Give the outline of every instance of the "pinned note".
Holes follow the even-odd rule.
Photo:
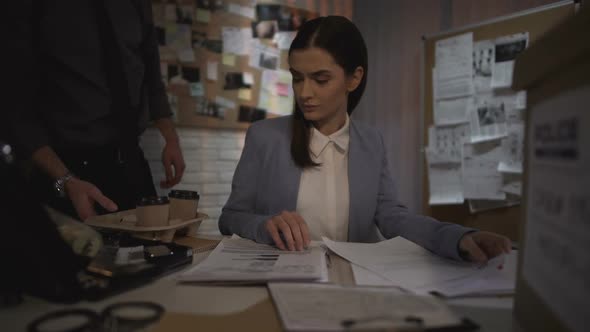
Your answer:
[[[196,21],[202,23],[209,23],[210,21],[211,16],[211,12],[208,10],[201,9],[197,9],[196,12]]]
[[[236,57],[234,54],[230,54],[224,53],[222,56],[222,63],[227,66],[235,66],[236,62]]]
[[[243,88],[238,90],[238,98],[242,100],[249,101],[251,100],[252,96],[252,94],[251,89],[247,89]]]
[[[218,62],[210,61],[207,64],[207,78],[208,80],[217,81],[218,79]]]
[[[253,85],[254,83],[254,75],[250,72],[244,72],[243,75],[242,79],[244,84],[249,85]]]

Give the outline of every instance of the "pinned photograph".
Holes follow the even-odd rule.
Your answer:
[[[214,102],[210,101],[203,97],[196,97],[195,115],[207,116],[216,118],[220,119],[224,119],[225,113],[222,107]]]
[[[212,52],[220,54],[222,53],[223,45],[222,41],[220,40],[215,40],[207,39],[203,41],[202,45],[208,50]]]
[[[478,142],[490,140],[494,140],[499,138],[506,137],[507,133],[507,107],[506,100],[507,99],[483,95],[485,96],[478,96],[476,105],[471,117],[471,142]]]
[[[486,40],[485,41],[475,42],[473,46],[473,73],[474,87],[476,92],[491,91],[491,82],[495,56],[495,46],[493,42],[494,41]]]
[[[278,24],[278,31],[296,31],[304,23],[309,19],[317,17],[317,15],[308,11],[297,8],[274,4],[260,4],[255,7],[258,21],[276,21]]]
[[[198,8],[214,11],[218,10],[223,9],[224,5],[224,1],[222,0],[197,0],[196,3]]]
[[[252,34],[253,38],[269,39],[273,38],[276,32],[278,32],[278,26],[277,21],[259,21],[255,22],[252,22]]]
[[[182,78],[191,83],[198,82],[200,81],[200,77],[199,68],[182,66]]]
[[[193,23],[193,19],[194,7],[191,5],[176,5],[175,12],[176,10],[176,23],[188,24],[192,24]]]
[[[509,88],[512,84],[512,77],[515,58],[527,48],[529,38],[528,33],[520,33],[498,38],[495,41],[495,58],[494,65],[492,69],[492,79],[491,84],[492,88]]]
[[[171,82],[173,78],[177,77],[180,78],[179,73],[179,69],[177,65],[175,64],[168,64],[167,69],[167,77],[169,82]]]
[[[166,31],[163,27],[157,26],[155,26],[156,40],[157,38],[158,44],[158,45],[163,46],[167,45],[166,44]]]
[[[251,86],[243,82],[243,73],[231,72],[230,73],[226,73],[225,78],[224,90],[234,90],[242,88],[248,88]]]
[[[281,16],[281,11],[283,6],[276,4],[257,4],[256,7],[256,11],[257,19],[262,21],[265,20],[278,20]]]
[[[261,53],[260,54],[259,63],[259,67],[267,69],[277,70],[279,61],[279,56],[272,54],[263,52]]]
[[[486,126],[499,123],[506,123],[506,114],[504,104],[502,101],[500,104],[487,104],[479,105],[477,109],[479,121],[480,126]]]
[[[165,36],[166,45],[171,47],[176,50],[180,50],[192,47],[191,46],[192,32],[192,26],[188,24],[178,24],[170,23],[165,26],[166,31]]]
[[[278,23],[278,27],[279,31],[297,31],[302,24],[311,19],[317,17],[317,15],[305,10],[290,7],[282,6],[281,9],[279,18],[277,19]]]
[[[256,121],[265,119],[266,117],[266,110],[258,108],[246,106],[241,105],[239,109],[238,120],[240,122],[249,122],[251,123]]]

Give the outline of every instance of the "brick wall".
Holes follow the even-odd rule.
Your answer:
[[[245,131],[197,129],[178,128],[178,132],[186,165],[186,169],[182,181],[174,189],[196,190],[200,193],[199,211],[207,214],[211,217],[202,223],[199,232],[206,234],[219,234],[217,223],[223,206],[228,199],[231,189],[231,181],[244,144]],[[141,145],[151,168],[157,190],[160,195],[167,195],[169,190],[160,188],[159,183],[165,176],[161,160],[161,153],[164,141],[157,129],[149,128],[141,138]]]

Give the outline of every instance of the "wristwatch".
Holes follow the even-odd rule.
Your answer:
[[[75,175],[69,171],[66,174],[59,178],[54,182],[54,188],[58,196],[62,197],[66,197],[65,186],[66,182],[75,177]]]

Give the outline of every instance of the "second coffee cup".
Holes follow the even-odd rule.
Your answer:
[[[138,204],[136,210],[137,222],[137,226],[149,227],[166,226],[168,225],[170,206],[169,198],[164,196],[162,197],[150,197],[142,198]]]
[[[171,190],[168,196],[170,203],[170,210],[169,219],[172,223],[176,222],[176,223],[196,218],[197,214],[198,204],[200,196],[197,191],[183,190]]]

